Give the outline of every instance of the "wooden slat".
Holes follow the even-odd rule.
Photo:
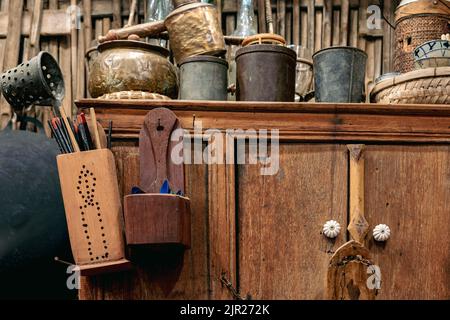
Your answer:
[[[300,45],[300,1],[298,0],[293,0],[293,32],[292,30],[293,43],[296,45]]]
[[[77,58],[79,63],[77,65],[77,80],[76,95],[76,99],[81,99],[85,97],[85,84],[86,80],[85,63],[84,64],[86,51],[85,47],[86,43],[85,38],[85,33],[86,35],[85,29],[84,22],[82,22],[80,28],[78,35],[79,35],[78,40],[78,56]]]
[[[350,8],[349,4],[349,0],[340,0],[342,1],[341,14],[341,21],[340,40],[340,44],[343,46],[347,46],[348,42],[349,31],[348,26],[349,28],[349,8]]]
[[[235,20],[235,16],[233,15],[227,15],[226,18],[225,23],[226,21],[226,35],[232,35],[235,29],[235,24],[236,24]]]
[[[308,17],[307,13],[307,9],[303,9],[300,11],[301,29],[301,45],[305,47],[308,47],[308,23],[307,21]],[[306,7],[306,0],[301,0],[301,6],[305,5]]]
[[[41,36],[53,36],[66,35],[70,33],[69,25],[67,22],[67,15],[65,10],[44,10],[42,15]],[[30,28],[32,16],[30,12],[23,12],[23,17],[22,22],[20,27],[22,36],[29,36],[30,32]],[[0,12],[0,38],[3,38],[7,36],[8,14],[7,12]]]
[[[235,176],[234,172],[235,168],[233,165],[224,165],[212,164],[208,166],[208,176],[209,220],[209,235],[210,257],[209,265],[210,271],[210,278],[211,298],[215,300],[220,299],[234,299],[227,288],[223,286],[220,280],[223,276],[237,288],[236,251],[236,219],[235,196]],[[225,151],[216,156],[225,158]],[[226,141],[224,134],[223,141]]]
[[[277,0],[277,25],[278,25],[277,29],[277,33],[283,37],[286,38],[286,4],[285,0]]]
[[[59,51],[58,40],[54,37],[53,36],[50,40],[49,45],[49,51],[52,56],[58,61],[59,57]],[[57,10],[58,8],[58,0],[49,0],[49,9],[53,10]],[[42,33],[42,29],[41,27],[41,31]]]
[[[364,34],[366,34],[367,30],[367,14],[368,0],[360,0],[359,15],[359,24],[358,28],[359,32],[358,47],[359,49],[364,50],[366,49],[366,40]]]
[[[308,20],[307,28],[308,38],[308,43],[307,47],[313,49],[315,48],[315,11],[314,0],[307,0]]]
[[[28,46],[28,57],[34,57],[39,51],[39,45],[41,30],[43,8],[44,0],[34,0],[34,4],[30,29],[30,34]]]
[[[358,10],[351,10],[350,29],[350,40],[349,45],[353,47],[357,47],[358,45],[358,25],[359,21],[358,16]]]
[[[332,34],[333,32],[332,39],[332,45],[335,46],[339,46],[340,44],[340,14],[339,10],[333,10],[333,23]]]
[[[93,36],[92,23],[92,0],[83,0],[84,21],[84,26],[85,34],[84,32],[85,46],[86,50],[90,48],[91,48],[92,44],[91,44]]]
[[[286,21],[285,24],[286,43],[288,44],[292,44],[292,12],[287,10],[285,20]]]
[[[330,47],[332,43],[331,41],[332,33],[332,25],[331,27],[332,21],[332,16],[333,12],[332,7],[332,3],[329,1],[324,1],[323,14],[323,26],[322,47],[325,48]]]
[[[261,33],[266,33],[266,21],[265,4],[265,0],[258,0],[257,6],[258,14],[258,32]]]
[[[317,10],[315,14],[316,27],[315,28],[315,44],[314,51],[316,52],[322,49],[322,38],[323,28],[322,30],[323,24],[323,11]]]
[[[387,73],[391,71],[393,58],[393,51],[394,45],[392,45],[394,40],[394,32],[389,24],[383,21],[383,68],[382,73]],[[393,5],[391,1],[384,1],[384,14],[389,21],[393,21]]]
[[[121,0],[113,0],[112,3],[112,15],[113,17],[112,28],[115,29],[121,28],[122,25],[121,20]]]
[[[24,0],[17,0],[13,5],[9,4],[8,18],[8,36],[6,40],[4,53],[3,58],[3,70],[7,70],[14,67],[18,64],[19,60],[19,54],[21,42],[21,25],[22,13],[24,4]],[[10,119],[11,115],[11,108],[4,98],[3,95],[0,100],[0,129],[4,128]]]

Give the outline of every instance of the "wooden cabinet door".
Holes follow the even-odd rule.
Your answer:
[[[365,215],[372,229],[377,224],[387,224],[391,230],[391,237],[386,243],[376,243],[369,232],[367,244],[375,263],[381,268],[382,280],[381,290],[378,299],[450,299],[450,146],[367,146],[365,152],[366,165],[365,174]]]
[[[339,145],[311,144],[280,144],[280,168],[278,174],[271,176],[260,176],[260,167],[256,165],[241,165],[237,167],[236,196],[237,200],[238,284],[242,296],[250,295],[254,299],[326,299],[326,278],[329,260],[332,253],[345,242],[347,218],[348,160],[347,146]],[[338,221],[343,226],[340,234],[336,240],[328,240],[321,233],[323,224],[330,219]]]

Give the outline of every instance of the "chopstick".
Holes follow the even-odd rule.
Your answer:
[[[62,108],[60,108],[60,110],[64,124],[65,124],[65,128],[68,133],[68,135],[72,144],[74,152],[80,152],[80,149],[76,139],[75,140],[74,132],[73,132],[67,117],[65,110]]]
[[[92,107],[90,110],[91,116],[92,128],[95,139],[95,147],[92,137],[91,131],[87,124],[86,118],[84,113],[82,113],[76,117],[76,120],[72,122],[67,116],[64,109],[60,108],[61,117],[55,117],[48,121],[49,126],[61,152],[64,154],[101,149],[100,135],[99,134],[95,111]],[[111,132],[112,123],[110,123],[110,134]]]

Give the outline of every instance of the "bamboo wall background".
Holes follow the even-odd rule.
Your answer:
[[[128,22],[130,0],[0,0],[0,65],[3,72],[32,57],[40,50],[49,51],[58,61],[64,74],[66,87],[66,95],[63,105],[69,114],[73,109],[73,101],[87,96],[86,88],[87,74],[84,58],[86,50],[96,44],[94,39],[113,28],[121,27]],[[290,44],[296,44],[312,48],[316,51],[329,46],[344,45],[356,46],[366,51],[369,57],[367,69],[367,77],[370,81],[392,69],[394,31],[383,21],[381,30],[367,30],[368,5],[384,3],[383,12],[387,19],[392,22],[397,1],[359,0],[272,0],[272,7],[275,32],[285,37]],[[219,10],[224,33],[231,34],[235,27],[239,0],[215,0]],[[67,21],[67,10],[70,5],[78,5],[83,16],[79,30],[71,28]],[[258,10],[264,6],[264,0],[254,0],[255,10],[257,15],[259,32],[266,32],[264,10]],[[6,101],[2,98],[0,102],[1,127],[5,126],[11,115],[11,111]],[[32,109],[28,114],[44,120],[49,117],[48,108],[36,108],[36,115]],[[135,23],[144,21],[145,1],[139,0],[139,15]]]

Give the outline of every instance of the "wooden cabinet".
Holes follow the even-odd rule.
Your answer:
[[[419,146],[403,145],[384,145],[382,146],[368,146],[364,152],[366,157],[365,188],[366,192],[365,214],[370,225],[372,226],[382,223],[389,225],[392,232],[392,238],[384,244],[377,243],[369,236],[367,245],[374,258],[374,262],[382,269],[382,288],[379,299],[450,299],[450,202],[450,147],[423,145]]]
[[[249,295],[255,299],[324,299],[326,291],[324,277],[327,273],[330,253],[344,243],[345,231],[334,241],[330,241],[321,234],[323,224],[327,221],[333,219],[340,222],[343,226],[347,225],[348,158],[346,145],[316,144],[280,144],[280,171],[275,176],[261,176],[259,166],[241,165],[238,169],[236,188],[237,198],[237,220],[239,284],[243,295]]]
[[[244,298],[261,299],[327,299],[330,284],[327,280],[330,259],[340,246],[353,238],[346,228],[350,225],[351,174],[349,145],[363,144],[364,164],[364,179],[361,185],[365,200],[363,214],[368,224],[364,245],[370,253],[372,262],[380,268],[382,284],[377,299],[450,299],[450,291],[450,191],[450,106],[413,106],[250,103],[107,101],[85,100],[78,103],[79,108],[95,107],[100,121],[114,120],[114,147],[121,191],[124,196],[138,183],[138,157],[137,136],[145,114],[154,107],[169,107],[177,114],[184,128],[194,134],[194,124],[201,120],[203,131],[215,128],[226,136],[226,129],[279,129],[279,169],[276,175],[261,176],[261,164],[185,164],[187,194],[191,197],[192,217],[192,248],[184,253],[160,254],[138,263],[132,272],[85,278],[79,295],[83,299],[232,299],[234,295],[225,284],[231,284]],[[321,233],[323,224],[332,218],[343,226],[338,238],[330,240]],[[392,232],[391,238],[385,243],[374,242],[371,230],[378,224],[388,224]],[[239,137],[237,133],[231,140],[232,152],[236,152]],[[226,157],[226,150],[219,157]]]

